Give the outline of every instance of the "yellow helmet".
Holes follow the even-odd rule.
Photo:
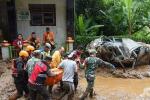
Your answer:
[[[22,50],[19,52],[19,56],[22,57],[22,56],[27,57],[29,56],[28,52],[24,50]]]
[[[33,46],[29,45],[26,47],[26,51],[34,51],[35,49]]]

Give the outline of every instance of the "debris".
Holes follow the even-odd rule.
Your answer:
[[[135,67],[133,66],[141,65],[150,64],[150,47],[143,43],[136,42],[131,39],[127,38],[122,38],[106,37],[101,37],[97,39],[96,39],[89,44],[87,45],[86,49],[96,49],[97,51],[97,56],[105,61],[107,61],[114,64],[118,66],[122,66],[123,68],[128,66],[128,65],[132,66],[133,69]]]
[[[144,75],[142,76],[146,77],[150,77],[150,72],[146,72],[142,74]]]

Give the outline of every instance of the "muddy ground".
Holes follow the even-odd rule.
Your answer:
[[[109,69],[104,67],[100,68],[97,69],[96,74],[97,76],[95,82],[94,91],[95,89],[94,94],[95,94],[93,99],[89,98],[85,99],[88,100],[150,100],[150,78],[149,80],[150,74],[150,65],[146,65],[144,66],[140,66],[136,67],[133,71],[131,68],[126,68],[126,72],[124,73],[122,69],[118,67],[116,71],[112,73]],[[8,100],[9,96],[13,95],[16,91],[15,87],[13,83],[13,80],[11,76],[11,70],[9,69],[11,65],[11,63],[9,62],[4,62],[0,61],[0,100]],[[79,85],[74,99],[77,100],[81,95],[85,89],[87,84],[86,85],[86,81],[84,77],[84,72],[83,70],[79,70]],[[56,84],[53,91],[55,95],[53,97],[54,100],[56,100],[60,95],[61,94],[56,91],[57,90],[57,86]],[[23,97],[18,100],[25,100],[25,98]]]

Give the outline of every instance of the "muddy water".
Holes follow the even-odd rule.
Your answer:
[[[144,89],[145,88],[146,88],[150,87],[150,79],[141,79],[143,80],[137,79],[125,79],[113,78],[109,78],[97,77],[96,81],[95,82],[95,86],[97,87],[96,89],[97,91],[97,88],[102,88],[107,89],[106,92],[108,92],[113,90],[115,91],[120,90],[130,93],[138,94],[137,95],[142,93]]]
[[[150,79],[129,79],[113,78],[111,77],[107,78],[99,76],[97,76],[95,82],[95,84],[94,89],[97,95],[103,96],[107,97],[108,95],[110,100],[111,97],[112,100],[120,100],[136,99],[134,98],[133,97],[142,96],[140,95],[145,95],[150,97]],[[86,84],[85,86],[86,82],[85,79],[81,79],[80,82],[81,80],[80,85],[81,83],[83,87],[84,85],[84,91],[86,86]],[[120,98],[124,97],[127,96],[125,95],[132,97],[132,98],[133,99],[129,98],[127,99],[123,99]]]

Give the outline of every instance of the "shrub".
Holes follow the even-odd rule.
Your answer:
[[[88,45],[89,43],[97,38],[101,37],[99,36],[81,36],[77,35],[75,39],[75,45],[81,45],[85,47],[86,47],[87,43]]]

